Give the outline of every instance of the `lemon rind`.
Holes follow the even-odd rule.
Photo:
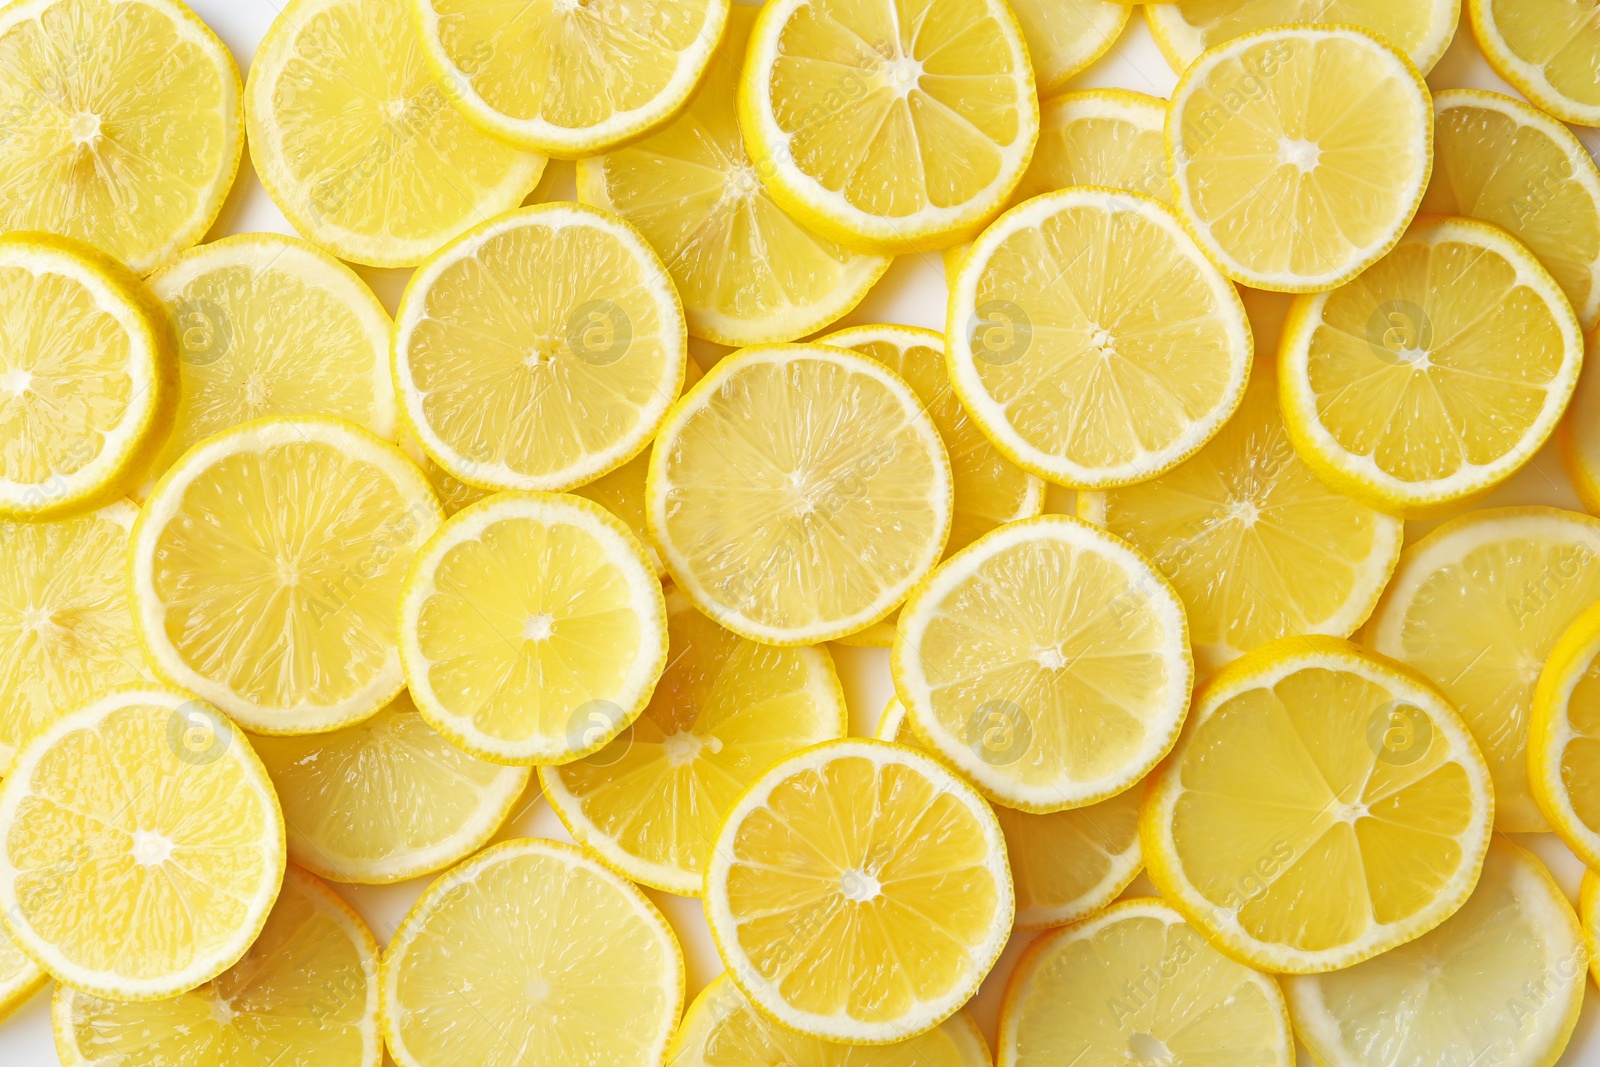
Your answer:
[[[1499,31],[1491,9],[1491,0],[1466,0],[1467,21],[1473,38],[1491,69],[1545,112],[1564,122],[1591,127],[1600,126],[1600,104],[1586,105],[1563,94],[1550,83],[1543,70],[1518,56]]]
[[[1535,689],[1528,747],[1530,785],[1533,799],[1558,836],[1588,868],[1600,868],[1600,829],[1588,826],[1576,811],[1562,773],[1563,754],[1576,735],[1568,716],[1570,697],[1600,651],[1600,605],[1594,606],[1573,622],[1559,639],[1545,663]]]
[[[1133,4],[1112,0],[1108,3],[1060,4],[1060,13],[1076,15],[1078,19],[1079,46],[1065,54],[1040,55],[1029,46],[1029,58],[1034,69],[1038,96],[1043,100],[1060,92],[1072,78],[1094,64],[1113,48],[1133,15]],[[1083,12],[1084,7],[1099,8],[1106,17],[1103,26],[1095,24],[1093,15]],[[1094,43],[1095,35],[1099,36],[1098,43]],[[1047,66],[1051,68],[1048,73],[1043,70]]]
[[[1596,420],[1591,417],[1600,407],[1600,374],[1591,368],[1588,374],[1580,373],[1566,412],[1556,430],[1555,437],[1562,465],[1584,509],[1592,515],[1600,515],[1600,433],[1596,433]],[[1585,365],[1600,362],[1600,327],[1588,335],[1585,341]]]
[[[8,983],[0,983],[0,1022],[4,1021],[50,983],[50,976],[31,956],[27,956],[24,966]],[[1,930],[0,937],[10,937]]]

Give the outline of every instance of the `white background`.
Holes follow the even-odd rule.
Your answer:
[[[839,324],[892,322],[944,329],[945,283],[937,255],[900,257],[860,307]],[[1125,32],[1103,59],[1068,84],[1070,88],[1121,87],[1166,97],[1177,80],[1157,50],[1137,9]],[[832,646],[850,707],[852,733],[868,734],[892,691],[885,651]],[[187,0],[225,42],[245,74],[257,44],[283,5],[277,0]],[[0,1067],[52,1067],[55,1063],[47,992],[36,997],[0,1026]],[[688,963],[688,993],[691,998],[722,969],[696,900],[647,891],[669,918],[682,941]],[[236,184],[209,239],[251,231],[295,232],[267,197],[246,156]],[[1540,503],[1581,510],[1552,448],[1544,450],[1530,466],[1480,506]],[[382,887],[334,886],[366,919],[381,942],[385,943],[428,879]],[[1489,69],[1473,42],[1464,15],[1454,43],[1427,80],[1433,88],[1480,87],[1518,95]],[[537,779],[499,838],[537,836],[571,840],[538,792]],[[1590,982],[1584,1012],[1561,1067],[1600,1067],[1600,994]],[[991,1044],[1001,991],[1013,963],[1032,935],[1017,935],[971,1007]],[[1553,835],[1517,835],[1517,842],[1541,856],[1575,901],[1582,867]],[[573,169],[570,163],[551,162],[533,201],[574,199]],[[358,268],[392,313],[409,271]],[[1257,322],[1257,345],[1265,352],[1275,343],[1275,324],[1269,324],[1276,298],[1268,298]],[[1053,489],[1047,511],[1071,511],[1071,494]],[[704,345],[696,350],[704,366],[715,360],[723,350]],[[1600,131],[1578,131],[1592,152],[1600,147]],[[1128,891],[1132,896],[1154,892],[1142,875]],[[1408,542],[1434,524],[1410,523]],[[1299,1061],[1309,1067],[1310,1059],[1302,1048]]]

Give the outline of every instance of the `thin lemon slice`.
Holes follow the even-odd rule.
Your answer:
[[[1122,893],[1142,869],[1137,827],[1141,790],[1130,789],[1096,805],[1045,814],[1034,814],[996,805],[993,809],[1006,841],[1016,900],[1015,926],[1019,929],[1045,928],[1074,922],[1108,905]],[[874,736],[934,754],[919,741],[905,719],[904,705],[894,697],[881,716]]]
[[[1017,19],[1002,0],[952,0],[923,8],[906,0],[780,0],[763,6],[751,36],[738,89],[738,120],[758,174],[775,200],[794,218],[820,234],[865,251],[892,253],[945,245],[968,237],[1002,206],[1026,167],[1038,133],[1038,107],[1028,53]]]
[[[1566,414],[1558,428],[1557,442],[1564,469],[1585,509],[1594,514],[1600,514],[1600,371],[1594,369],[1600,358],[1596,354],[1597,333],[1591,332],[1585,340],[1585,372],[1581,372]]]
[[[1185,605],[1197,666],[1204,675],[1270,640],[1299,633],[1348,637],[1366,621],[1395,568],[1405,530],[1401,521],[1328,488],[1294,452],[1278,408],[1276,375],[1270,360],[1257,361],[1240,410],[1196,456],[1154,480],[1127,487],[1078,495],[1078,515],[1117,534],[1146,554],[1173,583]]]
[[[1279,349],[1280,398],[1294,450],[1330,485],[1377,508],[1401,515],[1425,515],[1486,493],[1530,460],[1556,428],[1576,385],[1583,358],[1583,339],[1576,316],[1555,280],[1526,248],[1499,228],[1472,219],[1422,216],[1388,255],[1340,289],[1296,298],[1285,323]]]
[[[1406,57],[1360,28],[1334,26],[1285,26],[1245,34],[1210,49],[1186,69],[1172,95],[1165,135],[1176,203],[1183,218],[1209,256],[1235,281],[1255,288],[1291,292],[1320,292],[1344,283],[1382,256],[1402,235],[1417,209],[1431,172],[1433,117],[1428,90],[1415,66]]]
[[[490,491],[463,482],[438,465],[423,449],[416,439],[415,435],[402,427],[399,432],[399,446],[408,459],[420,470],[439,499],[445,513],[449,515],[490,495]]]
[[[134,631],[126,584],[126,552],[137,509],[127,501],[118,501],[86,516],[53,522],[0,524],[0,776],[6,775],[19,748],[62,714],[110,688],[149,678],[149,671]]]
[[[1442,693],[1419,675],[1336,638],[1291,636],[1259,648],[1223,668],[1197,695],[1182,741],[1148,787],[1139,826],[1148,874],[1159,891],[1218,948],[1253,967],[1284,973],[1317,973],[1349,966],[1425,934],[1458,909],[1476,881],[1490,835],[1495,801],[1487,766],[1465,725]]]
[[[1110,50],[1128,22],[1132,6],[1113,0],[1018,0],[1010,5],[1020,25],[1040,96],[1047,97],[1059,91],[1067,81]]]
[[[1584,934],[1584,939],[1589,951],[1590,969],[1592,975],[1600,974],[1600,877],[1590,868],[1583,873],[1578,906],[1578,911]]]
[[[1094,804],[1126,790],[1146,774],[1173,746],[1188,705],[1194,672],[1183,606],[1172,586],[1144,557],[1119,538],[1071,517],[1050,515],[1002,526],[946,561],[908,597],[891,657],[895,684],[919,735],[995,802],[1026,811],[1048,812]]]
[[[272,200],[301,234],[344,259],[381,267],[413,266],[474,224],[519,205],[538,183],[545,161],[476,130],[450,103],[429,72],[421,39],[411,22],[408,0],[292,0],[279,12],[252,59],[245,94],[245,111],[253,164]]]
[[[8,324],[0,368],[0,517],[35,521],[86,512],[119,499],[141,476],[171,425],[178,394],[175,343],[162,306],[139,280],[109,257],[78,241],[41,234],[18,233],[0,236],[0,320]]]
[[[379,1067],[383,1054],[378,1025],[378,943],[358,914],[318,878],[290,866],[285,873],[282,890],[260,934],[242,960],[206,984],[174,998],[148,1003],[120,1003],[58,986],[51,1004],[57,1052],[63,1067],[237,1067],[267,1063],[279,1067]]]
[[[0,916],[12,938],[59,982],[85,993],[122,1001],[154,1000],[177,995],[213,978],[239,960],[256,938],[279,891],[285,864],[283,820],[270,782],[247,742],[218,710],[177,690],[133,686],[118,689],[62,717],[22,749],[0,792]]]
[[[1421,205],[1422,212],[1471,216],[1501,226],[1528,247],[1557,280],[1587,331],[1600,321],[1600,169],[1570,129],[1524,102],[1496,93],[1472,89],[1451,89],[1435,94],[1435,170]]]
[[[938,1026],[970,998],[998,957],[1010,933],[1014,904],[1004,839],[991,810],[972,788],[928,757],[905,747],[872,740],[848,739],[818,744],[771,767],[735,804],[717,837],[706,873],[705,908],[710,929],[732,980],[764,1014],[803,1034],[841,1043],[884,1044],[909,1040]]]
[[[187,6],[174,0],[27,0],[6,5],[0,16],[0,110],[6,131],[0,148],[0,230],[40,230],[63,234],[99,247],[138,273],[147,273],[202,238],[217,217],[237,171],[243,145],[240,74],[227,48]]]
[[[707,855],[723,818],[736,799],[765,769],[793,752],[846,734],[846,700],[826,648],[764,646],[728,632],[701,614],[674,588],[665,600],[670,640],[668,665],[642,714],[607,746],[579,761],[539,770],[546,799],[577,841],[632,880],[681,896],[700,894]]]
[[[696,337],[731,346],[787,341],[816,332],[854,308],[889,266],[889,257],[859,253],[813,233],[791,218],[771,199],[748,155],[737,122],[734,102],[738,73],[757,8],[738,6],[731,8],[726,36],[715,52],[704,84],[682,115],[647,138],[577,164],[577,183],[581,201],[614,212],[639,228],[662,257],[684,302],[689,332]]]
[[[1589,957],[1581,927],[1570,903],[1539,860],[1508,840],[1496,840],[1489,848],[1477,887],[1458,913],[1419,939],[1345,971],[1288,979],[1284,984],[1295,1027],[1318,1063],[1330,1067],[1364,1067],[1375,1062],[1426,1064],[1502,1063],[1508,1067],[1551,1067],[1560,1059],[1579,1017]]]
[[[940,558],[950,528],[952,491],[949,461],[935,425],[909,384],[878,362],[838,348],[815,345],[752,348],[722,360],[671,409],[656,439],[647,480],[645,519],[670,574],[696,605],[728,630],[767,644],[813,644],[858,631],[886,616]]]
[[[1474,511],[1442,525],[1404,551],[1396,572],[1366,631],[1366,641],[1375,651],[1408,664],[1436,682],[1456,705],[1484,752],[1494,776],[1498,829],[1504,832],[1537,832],[1550,830],[1530,791],[1527,743],[1537,682],[1545,662],[1567,628],[1600,597],[1600,520],[1552,508],[1536,507]]]
[[[638,889],[571,846],[552,841],[521,838],[490,848],[438,878],[412,907],[385,951],[381,967],[382,1025],[388,1049],[399,1067],[452,1067],[464,1063],[495,1067],[660,1067],[684,999],[684,962],[677,940],[661,913]]]
[[[999,1027],[998,1067],[1059,1067],[1066,1064],[1227,1064],[1231,1067],[1294,1067],[1294,1045],[1284,998],[1275,980],[1216,951],[1173,909],[1154,897],[1122,900],[1097,916],[1037,939],[1029,947],[1008,981]]]
[[[593,502],[571,496],[503,492],[452,515],[420,551],[407,576],[400,606],[400,653],[412,698],[431,725],[464,751],[498,764],[567,763],[601,749],[640,715],[666,665],[669,640],[663,592],[642,546],[622,522]]]
[[[187,453],[158,483],[134,525],[129,564],[135,624],[156,673],[216,704],[254,732],[278,734],[326,731],[368,718],[394,697],[404,683],[393,623],[406,567],[443,518],[439,505],[423,477],[397,448],[342,420],[302,417],[254,420],[218,434]]]
[[[507,819],[532,775],[527,768],[497,766],[474,758],[452,745],[418,714],[406,691],[368,720],[329,733],[283,737],[256,735],[250,740],[272,780],[285,815],[290,860],[333,881],[373,884],[390,883],[442,870],[482,847]]]
[[[1540,108],[1562,121],[1588,126],[1600,125],[1600,86],[1594,75],[1600,52],[1600,13],[1587,4],[1564,0],[1466,0],[1472,34],[1490,66]]]
[[[422,45],[446,95],[475,125],[504,141],[563,159],[595,155],[656,128],[681,110],[705,74],[729,16],[729,0],[681,0],[668,8],[642,8],[622,0],[594,3],[507,7],[498,0],[408,0],[420,28]]]
[[[152,467],[151,476],[158,476],[194,444],[240,422],[264,416],[327,415],[365,427],[386,440],[395,437],[396,408],[388,361],[389,316],[374,294],[351,269],[311,244],[278,234],[254,233],[227,237],[192,249],[149,278],[150,287],[166,308],[178,341],[180,396],[173,429]]]
[[[1182,0],[1175,2],[1145,4],[1144,13],[1154,40],[1174,72],[1180,74],[1205,50],[1251,32],[1277,26],[1333,23],[1360,27],[1389,42],[1403,52],[1424,75],[1440,60],[1453,38],[1462,12],[1459,0],[1245,0]]]
[[[1590,867],[1600,866],[1600,743],[1600,607],[1591,607],[1573,621],[1549,653],[1534,691],[1528,751],[1530,789],[1540,811],[1569,848]]]
[[[1189,456],[1219,429],[1240,401],[1249,369],[1253,342],[1243,306],[1233,286],[1209,263],[1166,205],[1136,193],[1081,186],[1039,196],[1007,212],[977,238],[950,287],[946,331],[950,374],[956,394],[979,427],[1019,466],[1052,481],[1079,488],[1100,488],[1150,479]]]
[[[624,523],[639,540],[658,577],[665,577],[665,569],[660,556],[649,537],[645,517],[645,492],[651,449],[647,449],[623,465],[593,481],[572,490],[573,495],[583,497],[600,505]]]
[[[485,488],[564,491],[613,470],[644,449],[684,380],[687,343],[682,307],[664,265],[632,226],[600,210],[569,203],[541,204],[497,217],[441,249],[411,277],[397,313],[393,345],[394,384],[409,428],[433,460],[459,480]]]
[[[779,1063],[792,1067],[991,1067],[990,1053],[975,1022],[966,1011],[959,1011],[935,1029],[906,1042],[889,1045],[844,1045],[795,1033],[765,1018],[724,974],[713,979],[690,1005],[667,1054],[666,1067],[749,1067],[753,1064]]]
[[[0,1022],[5,1019],[45,987],[49,980],[48,974],[21,950],[4,930],[0,930]]]

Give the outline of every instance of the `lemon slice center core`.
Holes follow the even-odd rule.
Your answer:
[[[887,61],[884,65],[884,84],[902,98],[907,97],[913,89],[917,88],[924,70],[922,62],[914,58],[902,56],[896,59]]]
[[[554,630],[554,618],[548,611],[530,615],[523,625],[523,637],[527,640],[538,642],[550,640]]]
[[[664,738],[662,744],[669,766],[680,767],[693,762],[700,754],[702,750],[707,749],[714,755],[720,753],[722,746],[721,739],[708,735],[703,737],[692,732],[680,730]]]
[[[137,830],[132,835],[130,852],[135,863],[141,866],[152,867],[161,865],[171,856],[173,849],[173,842],[162,834],[153,831]]]
[[[860,868],[852,868],[845,871],[840,880],[841,893],[846,899],[854,903],[869,903],[882,895],[882,887],[877,877]]]
[[[76,145],[92,149],[102,140],[102,122],[100,116],[92,112],[84,110],[76,112],[71,118],[68,125],[69,132]]]
[[[1294,166],[1303,174],[1311,173],[1320,165],[1321,147],[1316,141],[1302,138],[1291,138],[1284,136],[1279,140],[1279,156],[1282,163]]]
[[[1146,1032],[1137,1032],[1129,1036],[1128,1045],[1129,1055],[1132,1063],[1141,1067],[1169,1067],[1174,1061],[1170,1052],[1163,1042]]]
[[[6,371],[3,377],[0,377],[0,386],[15,396],[20,396],[31,388],[34,379],[32,374],[26,370],[19,367],[13,367]]]

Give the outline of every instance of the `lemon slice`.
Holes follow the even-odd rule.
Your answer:
[[[440,507],[420,472],[393,446],[342,420],[302,417],[254,420],[218,434],[190,451],[159,481],[134,526],[129,562],[136,628],[156,673],[216,704],[253,732],[279,734],[324,732],[368,718],[394,697],[404,683],[393,623],[406,567],[442,518]]]
[[[725,813],[743,790],[776,761],[807,746],[846,735],[845,696],[826,648],[765,646],[729,633],[698,612],[677,589],[667,592],[666,607],[670,640],[668,665],[642,714],[607,746],[579,761],[539,770],[546,799],[577,842],[632,880],[673,894],[700,894],[707,855]]]
[[[1454,37],[1461,11],[1460,0],[1247,0],[1183,0],[1176,2],[1145,4],[1144,13],[1154,40],[1174,72],[1180,74],[1205,50],[1251,32],[1277,26],[1331,23],[1360,27],[1395,45],[1424,75],[1439,61]]]
[[[1223,667],[1197,695],[1181,742],[1147,788],[1140,829],[1147,872],[1159,892],[1214,944],[1241,962],[1279,973],[1315,973],[1347,967],[1425,934],[1458,909],[1475,884],[1490,835],[1495,801],[1488,768],[1464,723],[1443,695],[1419,675],[1337,638],[1283,637]]]
[[[160,304],[139,280],[109,257],[77,241],[40,234],[0,235],[0,318],[9,325],[0,365],[0,518],[34,521],[82,513],[117,500],[138,481],[171,426],[178,390],[174,339]]]
[[[1401,551],[1404,523],[1328,488],[1293,451],[1278,406],[1276,375],[1270,360],[1257,361],[1239,411],[1196,456],[1156,479],[1124,488],[1078,495],[1078,516],[1112,531],[1146,554],[1174,584],[1185,605],[1197,667],[1204,675],[1270,640],[1299,633],[1349,637],[1367,620],[1393,571]]]
[[[1588,126],[1600,125],[1600,87],[1595,78],[1596,53],[1600,51],[1600,15],[1586,4],[1557,0],[1466,0],[1472,34],[1489,65],[1542,110],[1563,121]]]
[[[28,957],[11,939],[4,930],[0,930],[0,1022],[8,1017],[48,984],[48,974]]]
[[[1290,438],[1301,457],[1330,485],[1377,508],[1403,515],[1426,515],[1485,494],[1530,460],[1554,431],[1575,387],[1584,352],[1579,323],[1555,280],[1524,246],[1497,227],[1470,219],[1424,216],[1386,257],[1337,290],[1296,298],[1285,324],[1279,350],[1281,402]]]
[[[1539,860],[1508,840],[1496,840],[1489,848],[1476,889],[1462,909],[1429,934],[1346,971],[1287,979],[1284,984],[1295,1028],[1317,1062],[1328,1067],[1364,1067],[1380,1055],[1386,1062],[1423,1064],[1490,1063],[1519,1067],[1549,1067],[1557,1062],[1574,1029],[1583,999],[1588,957],[1582,930],[1569,902]]]
[[[666,263],[684,303],[689,333],[696,337],[731,346],[787,341],[816,332],[854,308],[889,266],[889,257],[858,253],[805,229],[772,201],[748,155],[736,119],[734,102],[738,73],[757,8],[737,6],[729,11],[727,35],[714,54],[705,83],[682,114],[650,137],[577,163],[577,187],[581,201],[614,212],[639,228]]]
[[[1537,682],[1545,662],[1568,627],[1600,597],[1600,520],[1544,506],[1476,511],[1445,523],[1403,553],[1394,577],[1366,629],[1365,640],[1375,651],[1404,662],[1436,682],[1454,703],[1484,750],[1494,777],[1498,829],[1504,832],[1538,832],[1550,830],[1530,791],[1527,742]]]
[[[1052,927],[1074,922],[1107,906],[1125,890],[1142,868],[1137,826],[1141,790],[1129,789],[1101,803],[1047,814],[1034,814],[996,805],[993,809],[1006,841],[1016,900],[1015,928],[1026,930]],[[881,716],[874,736],[928,752],[905,720],[904,704],[893,697]]]
[[[1402,235],[1417,209],[1431,172],[1433,115],[1428,91],[1416,67],[1405,56],[1361,29],[1339,26],[1285,26],[1244,34],[1208,50],[1186,69],[1172,95],[1165,136],[1179,212],[1208,255],[1235,281],[1255,288],[1289,292],[1318,292],[1343,284],[1386,253]]]
[[[406,0],[291,0],[280,11],[252,58],[245,94],[245,112],[253,164],[269,196],[300,233],[341,258],[383,267],[414,266],[469,227],[520,204],[538,183],[545,161],[477,130],[451,104],[432,76]]]
[[[1052,481],[1079,488],[1099,488],[1148,480],[1192,454],[1226,422],[1242,396],[1252,353],[1251,331],[1236,290],[1205,258],[1169,208],[1148,196],[1102,188],[1070,188],[1035,198],[1006,213],[978,237],[950,286],[946,335],[953,388],[974,421],[1016,465]]]
[[[812,644],[859,631],[887,615],[940,558],[950,528],[952,491],[949,461],[934,423],[907,382],[872,359],[826,345],[753,347],[722,360],[672,408],[656,439],[647,481],[646,522],[673,580],[705,614],[739,635],[770,644]]]
[[[1173,746],[1188,705],[1194,672],[1183,608],[1171,584],[1144,557],[1119,538],[1071,517],[1048,515],[1003,526],[949,559],[912,593],[902,613],[891,663],[898,696],[906,703],[916,732],[991,799],[1010,808],[1043,813],[1093,804],[1126,790],[1146,774]]]
[[[1581,884],[1578,910],[1589,955],[1589,964],[1592,975],[1600,971],[1600,875],[1596,875],[1593,870],[1585,870]]]
[[[1600,374],[1592,370],[1580,375],[1565,416],[1559,426],[1556,437],[1564,469],[1584,508],[1594,514],[1600,514]],[[1592,367],[1596,361],[1596,333],[1591,333],[1586,339],[1585,364]]]
[[[482,847],[506,820],[531,779],[527,768],[498,766],[473,758],[447,741],[418,714],[407,691],[364,722],[323,734],[280,737],[257,735],[250,740],[272,780],[285,815],[290,860],[333,881],[375,884],[395,882],[442,870]]]
[[[148,679],[149,671],[135,636],[126,583],[126,552],[137,509],[127,501],[118,501],[86,516],[46,523],[0,523],[0,776],[6,775],[19,748],[61,715],[109,688]]]
[[[410,691],[422,716],[455,745],[481,759],[503,764],[566,763],[602,749],[644,709],[667,661],[668,629],[662,590],[642,546],[621,521],[593,502],[566,495],[506,493],[492,496],[453,515],[419,552],[406,579],[400,607],[400,653]]]
[[[1567,127],[1525,103],[1501,94],[1472,89],[1451,89],[1434,94],[1436,168],[1420,209],[1424,212],[1471,216],[1500,226],[1526,245],[1551,273],[1569,299],[1585,331],[1600,321],[1600,172],[1591,156]]]
[[[991,1067],[990,1053],[975,1022],[965,1010],[957,1012],[935,1029],[909,1041],[888,1045],[844,1045],[795,1033],[766,1019],[724,974],[713,979],[692,1002],[668,1052],[667,1067],[748,1067],[752,1064],[776,1063],[792,1067]]]
[[[285,863],[283,820],[269,779],[247,743],[218,710],[177,690],[132,686],[113,691],[61,718],[23,748],[0,789],[0,824],[7,828],[0,854],[0,916],[13,940],[60,983],[96,996],[123,1001],[155,1000],[176,995],[210,980],[240,959],[259,933],[281,885]]]
[[[1061,1065],[1226,1063],[1234,1067],[1293,1067],[1296,1058],[1284,996],[1274,979],[1228,958],[1203,940],[1179,913],[1156,898],[1131,898],[1073,926],[1052,932],[1032,942],[1008,980],[999,1026],[997,1067],[1057,1067]]]
[[[1002,0],[955,0],[927,8],[902,0],[781,0],[763,6],[751,35],[738,88],[738,121],[757,171],[772,197],[796,220],[820,234],[864,251],[895,253],[946,245],[969,237],[1002,206],[1026,167],[1038,133],[1038,107],[1028,53],[1018,21]],[[1067,11],[1058,12],[1061,24],[1070,24]]]
[[[660,1067],[684,999],[684,958],[672,931],[658,909],[635,887],[568,844],[523,838],[492,847],[441,876],[416,901],[385,950],[380,975],[383,1030],[388,1049],[399,1067],[441,1067],[468,1062],[486,1067],[554,1067],[579,1063],[599,1067]]]
[[[440,501],[446,515],[450,515],[490,495],[490,491],[463,482],[438,465],[423,449],[412,432],[402,427],[398,433],[400,449],[423,474]]]
[[[593,481],[572,490],[572,494],[593,501],[621,520],[638,539],[658,577],[665,577],[665,569],[658,552],[649,538],[645,520],[645,492],[651,449],[647,449],[623,465]]]
[[[291,866],[285,872],[282,890],[257,940],[239,963],[206,984],[174,998],[151,1003],[120,1003],[58,986],[51,1004],[57,1052],[63,1067],[97,1067],[113,1063],[124,1067],[242,1067],[248,1063],[285,1067],[379,1067],[382,1057],[377,998],[378,944],[364,922],[338,895],[315,877]]]
[[[42,229],[93,244],[141,275],[159,266],[182,249],[200,240],[215,220],[235,177],[243,146],[240,75],[228,49],[186,5],[175,0],[26,0],[6,5],[0,19],[0,103],[6,129],[0,151],[0,231]]]
[[[1534,691],[1528,748],[1530,789],[1540,811],[1568,847],[1590,867],[1600,867],[1600,777],[1596,773],[1600,745],[1600,608],[1591,607],[1573,621],[1550,651]]]
[[[423,47],[446,95],[475,125],[504,141],[563,159],[597,154],[656,128],[682,109],[703,77],[728,20],[729,0],[682,0],[668,9],[643,10],[622,2],[557,4],[507,9],[499,0],[408,0],[418,20]]]
[[[564,491],[613,470],[644,449],[680,388],[685,372],[687,341],[681,304],[661,260],[630,225],[596,208],[553,202],[502,215],[445,246],[410,278],[397,315],[393,342],[395,387],[409,428],[436,463],[464,483],[491,489]]]
[[[1069,79],[1089,66],[1112,48],[1129,20],[1132,6],[1113,0],[1018,0],[1010,5],[1021,28],[1040,97],[1048,97],[1058,92]]]
[[[1014,905],[1004,839],[992,812],[972,788],[931,759],[911,749],[874,740],[846,739],[824,743],[790,756],[767,770],[734,805],[715,840],[704,884],[707,921],[731,979],[762,1013],[795,1031],[829,1041],[877,1045],[909,1040],[938,1026],[970,998],[995,962],[1010,934]]]

